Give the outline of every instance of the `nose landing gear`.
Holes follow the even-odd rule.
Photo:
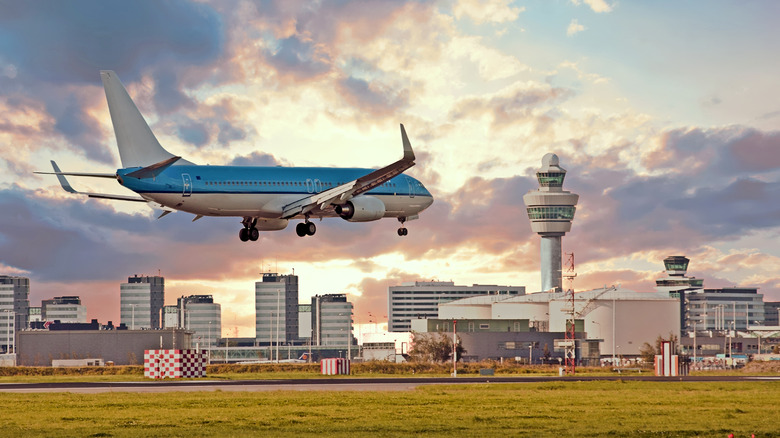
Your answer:
[[[402,237],[407,235],[408,231],[403,225],[407,218],[403,217],[399,217],[398,219],[401,224],[401,227],[397,230],[398,236]]]

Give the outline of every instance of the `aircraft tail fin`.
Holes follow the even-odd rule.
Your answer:
[[[174,155],[165,150],[160,144],[114,71],[100,71],[101,76],[115,133],[120,156],[123,168],[142,167],[172,159]]]

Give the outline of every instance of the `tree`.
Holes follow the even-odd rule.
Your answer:
[[[413,333],[413,346],[409,354],[409,360],[417,362],[436,362],[443,363],[451,360],[453,347],[451,336],[441,332],[433,333]],[[457,343],[456,350],[457,360],[459,360],[466,351],[461,345],[460,338]]]
[[[645,363],[654,363],[654,357],[656,353],[656,349],[649,343],[645,342],[640,348],[639,352],[642,359]]]

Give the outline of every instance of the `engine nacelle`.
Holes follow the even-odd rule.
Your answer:
[[[377,198],[370,196],[358,196],[348,201],[344,204],[335,206],[336,213],[342,218],[351,222],[365,222],[379,220],[384,216],[386,209],[384,203]]]

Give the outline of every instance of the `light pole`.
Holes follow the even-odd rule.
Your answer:
[[[277,288],[277,301],[276,324],[276,355],[275,353],[276,359],[277,364],[279,360],[279,318],[280,308],[279,310],[280,302],[280,294],[281,290]]]
[[[209,321],[208,332],[208,352],[207,361],[210,366],[210,353],[212,340],[211,337],[211,327],[212,321]]]
[[[15,343],[13,338],[11,338],[11,321],[15,319],[15,312],[12,310],[6,309],[3,311],[7,313],[7,325],[6,348],[6,354],[10,354],[11,350],[11,345]],[[15,351],[15,344],[14,349]]]

